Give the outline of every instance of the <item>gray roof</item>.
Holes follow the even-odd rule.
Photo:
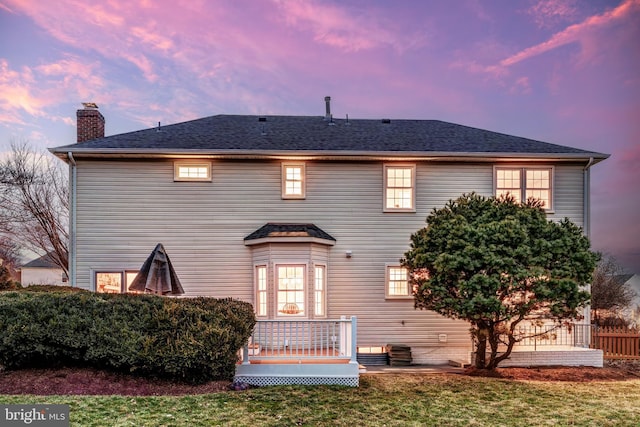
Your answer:
[[[621,275],[616,275],[615,278],[618,283],[620,283],[624,284],[634,276],[634,274],[619,274]]]
[[[329,122],[322,117],[306,116],[267,116],[217,115],[186,122],[111,136],[55,148],[50,150],[62,158],[70,151],[76,156],[111,155],[148,155],[170,153],[187,153],[233,155],[311,154],[320,156],[341,155],[439,156],[514,157],[518,156],[581,159],[606,159],[608,155],[436,120],[381,120],[359,119],[351,120],[339,119]]]
[[[22,268],[43,268],[56,269],[60,269],[60,267],[54,263],[49,254],[43,256],[33,260],[23,265],[22,264]]]
[[[294,223],[268,223],[253,232],[244,239],[245,241],[254,240],[271,237],[309,237],[327,240],[335,241],[337,240],[314,224]]]

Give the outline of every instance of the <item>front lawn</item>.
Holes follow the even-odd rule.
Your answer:
[[[72,426],[309,426],[541,426],[640,426],[640,380],[601,382],[528,382],[454,375],[386,375],[362,375],[360,388],[328,386],[291,386],[258,388],[242,392],[227,392],[203,395],[143,397],[119,396],[62,396],[0,395],[0,404],[32,403],[69,404]]]

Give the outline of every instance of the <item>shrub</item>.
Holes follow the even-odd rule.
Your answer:
[[[28,292],[91,292],[84,289],[76,287],[57,285],[30,285],[26,287],[20,289]]]
[[[135,374],[198,383],[216,379],[229,379],[234,375],[238,351],[248,339],[255,323],[255,318],[250,304],[230,299],[222,300],[207,298],[167,298],[149,295],[98,294],[89,292],[31,292],[27,289],[19,292],[7,292],[0,294],[0,364],[11,369],[33,366],[82,365]]]
[[[12,290],[20,288],[20,284],[12,280],[9,270],[3,263],[3,259],[0,259],[0,291],[8,290]]]

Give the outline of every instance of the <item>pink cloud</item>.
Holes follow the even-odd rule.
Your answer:
[[[592,16],[580,23],[569,26],[564,30],[555,34],[547,41],[525,49],[511,56],[500,61],[498,67],[508,67],[527,59],[531,58],[557,48],[571,43],[591,41],[590,36],[591,32],[611,24],[617,21],[625,18],[640,10],[640,0],[626,0],[615,8],[600,15]],[[489,67],[489,71],[496,67]]]
[[[335,6],[325,3],[318,3],[311,1],[299,1],[273,0],[279,7],[284,16],[284,20],[288,25],[312,32],[313,38],[316,42],[334,47],[346,52],[351,52],[371,49],[383,46],[391,46],[397,50],[401,51],[423,45],[425,41],[423,36],[417,35],[408,38],[400,37],[390,29],[391,25],[380,21],[371,14],[363,14],[360,8],[357,14],[350,12],[347,8]]]
[[[156,82],[158,78],[158,74],[154,71],[154,65],[144,54],[138,53],[123,53],[122,57],[126,59],[137,67],[143,74],[146,79],[150,82]]]
[[[636,172],[638,169],[638,165],[640,165],[640,145],[635,145],[621,151],[618,155],[617,163],[618,163],[624,168],[629,170],[627,176],[631,176],[635,173],[636,175],[640,174],[640,171]],[[637,182],[634,182],[634,185],[637,185]]]
[[[104,84],[101,78],[95,71],[97,64],[87,64],[74,57],[69,56],[59,61],[46,64],[42,64],[33,68],[24,67],[19,71],[13,70],[6,59],[0,59],[0,116],[5,125],[16,124],[24,125],[30,121],[26,116],[44,118],[69,124],[69,120],[51,113],[50,109],[61,103],[67,102],[70,96],[76,97],[80,99],[87,99],[92,97],[103,88]]]
[[[62,0],[37,4],[15,0],[5,0],[68,48],[81,50],[85,56],[110,68],[97,68],[106,76],[127,71],[127,78],[111,76],[109,87],[102,85],[101,99],[110,99],[119,104],[114,94],[126,95],[127,89],[122,86],[141,79],[153,85],[162,84],[161,96],[190,103],[180,108],[182,112],[202,108],[202,96],[207,97],[207,107],[229,111],[237,106],[265,113],[267,109],[273,112],[289,104],[282,95],[307,90],[301,79],[288,77],[292,75],[328,82],[330,78],[349,78],[362,73],[363,66],[373,78],[384,79],[390,67],[373,56],[383,50],[392,55],[423,46],[427,38],[419,31],[408,32],[375,7],[365,9],[310,1],[249,2],[250,6],[234,1],[227,2],[185,1],[176,6],[175,2],[106,2],[78,7],[75,0]],[[157,88],[136,96],[142,104],[153,102],[158,94]],[[278,104],[273,104],[274,93],[278,93]],[[176,112],[166,111],[168,117],[176,117]],[[323,65],[317,66],[318,58],[323,56]],[[128,64],[136,68],[129,72]],[[322,55],[331,51],[336,55]]]
[[[535,23],[541,28],[548,28],[562,21],[569,21],[574,19],[578,13],[578,9],[576,5],[576,0],[540,0],[528,9],[527,13],[532,16]]]
[[[157,29],[154,24],[152,27],[132,27],[131,32],[132,35],[138,38],[140,42],[147,45],[156,50],[165,51],[169,51],[174,48],[174,44],[172,40],[160,34],[154,33]]]
[[[2,3],[0,3],[0,9],[4,10],[10,13],[14,13],[14,11],[12,10],[6,5]]]
[[[124,24],[124,18],[118,14],[106,10],[101,3],[95,2],[87,2],[79,1],[77,2],[73,2],[73,6],[85,17],[84,19],[87,24],[94,26],[98,26],[108,28],[119,27]],[[117,7],[115,4],[111,3],[110,7]]]
[[[22,111],[34,116],[39,116],[43,115],[42,110],[43,102],[32,93],[31,85],[33,81],[31,70],[26,68],[20,72],[10,69],[8,62],[4,59],[0,59],[0,111],[3,117],[3,122],[10,121],[16,123],[24,123],[20,115]]]
[[[529,78],[524,76],[517,79],[516,80],[514,85],[510,89],[510,94],[530,94],[532,91],[530,83]]]

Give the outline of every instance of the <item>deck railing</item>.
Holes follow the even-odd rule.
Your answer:
[[[538,347],[555,346],[566,346],[579,347],[603,350],[603,359],[617,359],[640,360],[640,330],[623,327],[599,327],[595,325],[583,324],[574,324],[569,326],[565,325],[559,327],[551,325],[539,326],[522,326],[517,329],[516,336],[527,337],[518,342],[518,346],[524,346],[535,351]]]
[[[316,360],[346,359],[350,361],[356,362],[357,322],[356,317],[348,318],[344,317],[337,320],[258,320],[248,343],[244,347],[242,359],[245,364],[254,359],[267,360],[276,360],[286,363],[288,359],[293,363],[297,360],[305,359]]]
[[[518,342],[518,346],[522,346],[533,347],[534,352],[538,347],[553,346],[567,346],[588,348],[591,340],[591,325],[585,324],[573,324],[567,325],[518,326],[515,334],[517,338],[522,338]]]

